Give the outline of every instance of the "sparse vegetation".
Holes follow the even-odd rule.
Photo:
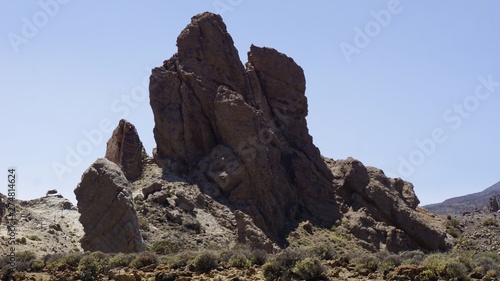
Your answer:
[[[298,262],[297,262],[292,271],[295,274],[302,280],[321,280],[325,279],[325,274],[324,276],[325,269],[320,260],[316,258],[306,258]]]
[[[312,246],[308,249],[308,254],[317,257],[322,260],[330,260],[334,259],[337,255],[337,254],[333,247],[331,243],[324,242],[320,242]]]
[[[131,255],[130,254],[118,253],[109,260],[109,262],[110,268],[123,267],[125,267],[129,265],[132,261],[134,257]]]
[[[446,223],[445,222],[446,231],[448,234],[455,238],[457,238],[460,236],[461,232],[459,229],[460,227],[460,222],[456,219],[450,217],[452,216],[448,216]]]
[[[498,227],[498,224],[496,220],[492,218],[489,218],[484,221],[483,221],[482,225],[486,227],[492,226],[497,227]]]
[[[173,242],[169,240],[158,240],[153,243],[150,247],[150,251],[151,251],[159,255],[165,255],[169,254],[176,253],[180,250],[179,244],[175,242]]]
[[[299,249],[287,248],[278,254],[272,259],[263,265],[263,273],[266,280],[275,280],[280,277],[282,278],[289,279],[292,277],[292,271],[297,263],[303,259],[304,255],[303,251]]]
[[[233,267],[242,268],[248,267],[250,265],[250,261],[247,259],[246,255],[242,254],[236,254],[238,255],[233,255],[229,260],[229,265]]]
[[[196,271],[202,273],[207,273],[214,269],[218,266],[217,258],[213,253],[209,252],[202,252],[196,256],[194,260],[194,264],[193,264]]]
[[[452,279],[461,281],[462,280],[469,280],[468,271],[466,266],[462,263],[454,256],[440,253],[430,255],[422,262],[422,267],[425,268],[426,276],[436,276],[443,279],[448,280]]]
[[[352,263],[355,265],[355,269],[361,274],[363,275],[367,275],[374,272],[378,269],[380,261],[374,256],[372,255],[366,254],[368,255],[363,255],[363,256],[352,259]]]
[[[138,220],[139,228],[144,231],[148,231],[150,228],[148,220],[142,216],[138,216]]]
[[[51,271],[63,271],[67,269],[72,270],[76,270],[81,258],[82,258],[82,254],[81,253],[77,253],[61,254],[57,253],[59,254],[48,255],[44,257],[44,258],[46,265],[46,269],[47,269]]]
[[[151,265],[157,265],[159,264],[158,257],[156,254],[149,252],[144,252],[137,254],[134,259],[130,262],[130,266],[137,268],[140,268]]]
[[[258,265],[260,266],[264,264],[267,260],[267,254],[266,252],[262,250],[256,249],[257,250],[252,250],[249,255],[248,258],[252,265]]]
[[[109,256],[101,252],[94,252],[84,255],[80,260],[77,268],[81,272],[81,276],[82,280],[94,280],[101,274],[106,273],[109,269]]]
[[[41,241],[41,237],[40,239],[37,235],[28,235],[25,237],[33,241]]]
[[[44,260],[42,259],[37,259],[33,261],[30,266],[30,270],[33,272],[40,272],[44,269],[46,265]]]
[[[500,253],[481,253],[473,256],[472,260],[473,268],[472,272],[472,276],[476,278],[482,278],[487,277],[491,278],[500,277],[497,273],[500,273]]]
[[[16,243],[24,245],[28,244],[27,243],[27,239],[24,237],[20,238],[17,238],[15,239]]]

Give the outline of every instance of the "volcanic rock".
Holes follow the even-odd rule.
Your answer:
[[[115,130],[107,143],[107,147],[105,157],[119,166],[122,170],[128,180],[134,180],[141,176],[143,168],[143,164],[144,160],[147,156],[145,150],[134,125],[127,121],[122,119]]]
[[[85,234],[80,241],[83,249],[87,251],[98,251],[114,253],[121,252],[136,252],[144,250],[143,240],[139,231],[138,219],[130,193],[128,181],[121,169],[114,163],[104,158],[100,158],[89,167],[83,175],[81,181],[74,192],[78,201],[78,209],[81,215],[79,220],[83,226]]]
[[[257,226],[276,242],[286,230],[285,225],[304,219],[323,225],[332,225],[340,216],[331,182],[332,175],[313,143],[306,124],[307,102],[305,95],[305,80],[303,70],[290,58],[274,49],[252,46],[248,56],[249,62],[244,67],[220,16],[209,13],[204,13],[193,17],[191,22],[182,32],[177,39],[178,52],[161,66],[153,69],[150,79],[150,101],[155,120],[154,135],[157,145],[155,156],[158,163],[162,163],[164,170],[171,170],[180,175],[195,175],[201,186],[216,185],[222,198],[251,217]]]
[[[405,249],[422,248],[432,250],[445,250],[447,247],[445,234],[431,226],[428,222],[422,220],[415,209],[419,203],[414,193],[412,185],[400,179],[390,179],[386,177],[382,170],[372,167],[366,167],[359,161],[352,158],[330,162],[329,165],[335,178],[334,184],[339,186],[337,193],[344,199],[345,204],[356,210],[361,210],[358,214],[362,214],[354,222],[351,228],[354,234],[363,240],[367,240],[370,235],[373,244],[380,242],[390,247],[392,246],[394,251]],[[388,226],[395,226],[399,232]],[[383,222],[385,226],[381,226],[378,222]]]
[[[493,213],[496,212],[498,212],[500,210],[499,207],[500,196],[499,195],[497,199],[497,196],[491,196],[489,200],[489,211]]]

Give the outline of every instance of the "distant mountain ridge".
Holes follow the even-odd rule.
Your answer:
[[[493,196],[500,195],[500,180],[499,182],[480,192],[452,198],[446,200],[440,203],[427,205],[423,207],[432,212],[439,214],[460,214],[464,210],[473,210],[477,208],[481,210],[488,205],[489,199]]]

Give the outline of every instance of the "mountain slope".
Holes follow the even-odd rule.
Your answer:
[[[464,210],[468,210],[470,211],[476,209],[476,208],[481,210],[487,205],[490,197],[500,195],[500,182],[497,183],[484,190],[480,192],[457,197],[451,198],[444,201],[440,203],[423,206],[428,210],[438,214],[459,214]]]

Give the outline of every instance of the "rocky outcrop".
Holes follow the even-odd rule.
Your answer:
[[[334,185],[338,186],[337,194],[341,196],[343,201],[340,208],[346,211],[351,208],[356,212],[351,221],[351,229],[357,237],[372,244],[379,250],[381,244],[393,251],[420,248],[431,250],[445,250],[447,247],[445,234],[432,226],[429,222],[424,221],[415,209],[419,203],[411,184],[400,179],[391,179],[385,176],[382,170],[372,167],[366,167],[359,161],[351,158],[345,160],[327,161],[334,176]]]
[[[141,176],[143,168],[143,164],[144,160],[147,156],[145,150],[134,125],[127,121],[122,119],[115,130],[107,143],[107,147],[105,157],[119,166],[128,180],[134,180]]]
[[[272,252],[275,248],[273,243],[265,235],[259,228],[255,226],[252,220],[249,216],[238,210],[234,212],[237,228],[237,242],[243,245],[247,245],[254,249],[260,249],[264,250],[268,252]]]
[[[489,200],[489,204],[488,208],[490,212],[495,213],[493,212],[498,212],[500,210],[499,205],[500,200],[500,196],[491,196]]]
[[[396,251],[417,249],[444,250],[447,246],[445,233],[423,217],[417,206],[419,202],[411,183],[386,177],[383,172],[351,158],[337,161],[323,158],[308,132],[306,117],[308,112],[304,71],[289,57],[271,48],[251,46],[244,66],[220,16],[209,13],[196,15],[177,39],[178,53],[153,70],[150,79],[150,102],[155,120],[154,135],[157,146],[153,152],[154,161],[147,159],[141,142],[133,125],[122,119],[108,143],[105,159],[99,159],[85,173],[75,192],[85,233],[81,241],[83,249],[107,252],[132,252],[144,249],[128,184],[133,185],[137,208],[153,227],[144,231],[145,237],[164,237],[178,237],[178,229],[195,236],[184,239],[179,245],[190,248],[213,243],[232,245],[239,243],[271,252],[278,246],[286,246],[297,227],[302,224],[309,236],[317,229],[335,226],[352,233],[364,247],[374,251],[385,249]]]
[[[136,252],[145,250],[139,228],[137,216],[129,190],[128,181],[123,173],[117,165],[107,159],[101,158],[96,161],[84,173],[81,181],[74,192],[78,201],[78,209],[81,215],[80,221],[84,229],[85,234],[80,240],[82,248],[87,251],[98,251],[114,253],[121,252]]]
[[[282,237],[287,225],[292,225],[295,221],[306,219],[318,224],[331,225],[340,217],[331,183],[332,175],[314,144],[306,126],[307,103],[303,70],[290,58],[273,49],[253,46],[248,54],[249,61],[244,67],[220,16],[209,13],[203,13],[192,18],[191,23],[182,31],[177,40],[178,52],[160,67],[154,69],[150,78],[150,102],[155,118],[154,134],[157,145],[155,157],[164,169],[171,170],[180,175],[193,175],[207,193],[225,200],[252,218],[257,226],[275,241]]]

